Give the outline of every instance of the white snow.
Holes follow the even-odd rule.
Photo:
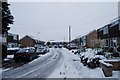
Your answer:
[[[7,58],[14,58],[14,55],[7,55]]]
[[[27,64],[31,64],[37,62],[38,60],[42,62],[49,58],[50,56],[55,55],[54,51],[55,50],[51,48],[50,50],[51,51],[43,55],[41,55],[40,53],[39,58],[35,59],[32,61]]]
[[[9,61],[9,59],[5,58],[4,61]]]
[[[54,70],[56,71],[52,72],[54,73],[50,75],[49,78],[65,78],[65,77],[69,78],[73,78],[74,76],[74,78],[79,76],[78,70],[76,70],[76,69],[73,65],[73,60],[79,60],[77,61],[81,60],[78,58],[72,57],[75,56],[73,53],[69,52],[65,49],[61,49],[63,56],[63,58],[60,63],[62,64]]]
[[[17,47],[13,47],[15,48],[7,48],[7,50],[19,50],[21,48]]]
[[[103,60],[106,62],[120,62],[120,59],[109,59],[107,60]]]
[[[7,58],[4,59],[4,61],[9,61],[10,58],[14,58],[14,55],[7,55]]]
[[[107,66],[114,66],[111,64],[107,63],[102,60],[100,60],[100,64],[101,63]]]
[[[120,71],[113,71],[113,76],[111,77],[105,77],[101,68],[91,69],[85,66],[83,66],[83,65],[80,61],[80,60],[79,56],[72,53],[72,51],[70,51],[64,48],[57,48],[57,50],[61,51],[62,55],[62,56],[59,63],[58,64],[56,68],[51,74],[51,75],[47,77],[49,78],[118,78],[118,72],[120,72]],[[43,55],[39,55],[40,57],[20,67],[19,67],[15,69],[26,68],[26,66],[31,66],[33,64],[37,64],[38,60],[39,61],[41,62],[49,58],[50,56],[51,58],[51,59],[55,57],[56,57],[55,49],[51,49],[50,52],[46,53],[48,54]],[[104,57],[102,56],[95,56],[94,51],[95,53],[95,50],[89,49],[88,48],[86,52],[82,52],[81,56],[82,55],[86,55],[85,56],[90,58],[95,57]],[[10,58],[14,56],[11,55],[6,56]],[[5,69],[7,70],[2,70],[2,71],[6,71],[10,69]],[[37,69],[38,68],[34,69],[37,70]],[[75,49],[74,51],[76,51]],[[0,71],[1,72],[1,68]]]
[[[111,77],[105,77],[101,68],[91,69],[85,66],[84,67],[82,63],[80,63],[80,58],[76,55],[75,55],[70,51],[66,50],[68,49],[63,49],[62,51],[61,49],[63,56],[63,58],[60,63],[62,64],[58,66],[54,71],[48,78],[118,78],[118,71],[113,71],[113,76]],[[88,57],[90,57],[94,56],[94,54],[90,52],[95,52],[91,49],[87,49],[89,50],[88,51],[83,53],[86,54],[87,54]]]
[[[93,58],[95,55],[95,51],[91,49],[87,49],[86,52],[81,52],[81,54],[80,52],[81,56],[85,56],[85,58]]]
[[[7,69],[2,69],[2,72],[10,70],[12,68],[5,68]]]

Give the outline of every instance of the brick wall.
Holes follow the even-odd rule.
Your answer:
[[[97,31],[95,30],[91,32],[87,35],[86,39],[87,47],[91,48],[98,47],[98,44]]]

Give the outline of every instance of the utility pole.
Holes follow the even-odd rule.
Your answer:
[[[71,46],[70,41],[71,43],[71,26],[69,26],[69,46]]]
[[[65,43],[65,36],[63,39]]]
[[[36,34],[36,38],[40,40],[40,32],[37,32]]]
[[[110,49],[110,28],[108,24],[108,46]]]

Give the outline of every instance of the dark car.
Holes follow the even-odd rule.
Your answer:
[[[17,52],[14,54],[14,60],[19,61],[27,61],[25,60],[30,61],[34,59],[37,58],[38,55],[37,54],[34,49],[30,48],[25,48],[21,49]]]
[[[47,47],[44,48],[44,53],[45,53],[49,52],[49,48]]]
[[[55,44],[54,48],[58,48],[57,44],[56,46]]]

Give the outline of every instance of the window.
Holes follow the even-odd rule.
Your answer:
[[[103,31],[103,34],[108,34],[108,27],[105,27]]]
[[[16,40],[17,40],[17,35],[13,35],[13,39]]]
[[[108,40],[106,38],[105,42],[105,46],[108,46]]]
[[[112,48],[114,46],[113,39],[110,39],[110,44]]]

